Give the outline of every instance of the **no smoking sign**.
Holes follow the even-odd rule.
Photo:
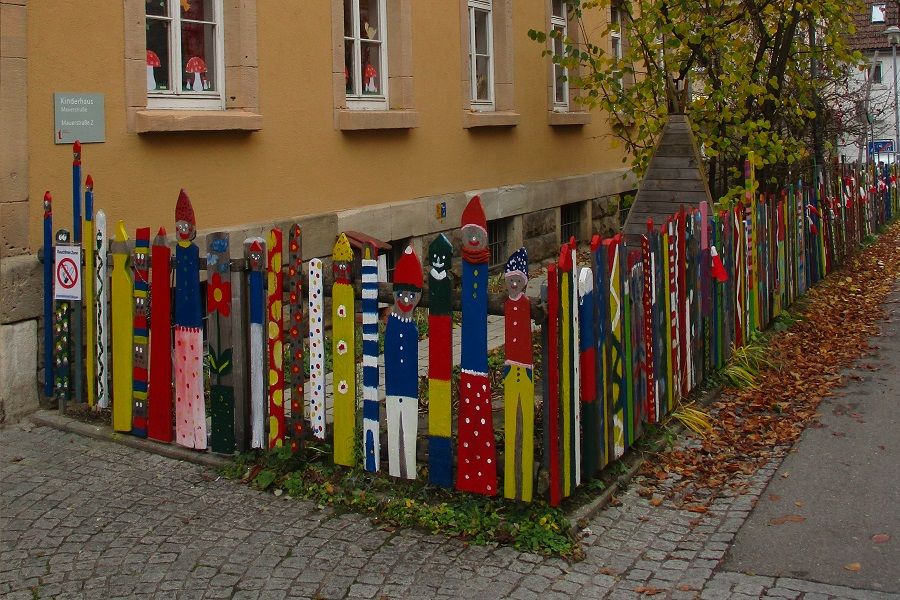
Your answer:
[[[56,245],[55,250],[55,262],[56,266],[55,273],[54,300],[61,300],[80,301],[82,297],[81,287],[81,251],[80,246],[68,245]]]

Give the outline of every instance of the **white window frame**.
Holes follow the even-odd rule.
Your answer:
[[[615,59],[619,60],[623,57],[622,46],[622,38],[621,34],[622,28],[622,20],[621,9],[614,1],[610,8],[610,24],[616,28],[610,30],[611,53]]]
[[[354,93],[346,93],[346,102],[348,108],[356,110],[388,110],[388,84],[389,80],[388,71],[388,34],[386,10],[386,0],[377,0],[380,35],[379,41],[379,58],[380,70],[378,74],[381,85],[381,94],[363,94],[362,89],[364,83],[360,76],[362,72],[361,57],[361,39],[359,9],[359,0],[349,0],[353,13],[350,18],[352,29],[352,37],[343,36],[343,43],[352,42],[353,46],[353,63],[349,68],[354,75],[353,80],[355,89]],[[345,55],[344,47],[341,53]]]
[[[871,10],[871,23],[886,23],[886,4],[873,4]]]
[[[568,76],[568,68],[554,62],[552,66],[552,72],[553,84],[551,90],[551,98],[553,110],[557,112],[568,112],[570,105],[570,90]],[[551,31],[559,30],[562,34],[560,42],[565,50],[565,41],[568,37],[568,3],[564,0],[561,3],[563,10],[563,15],[557,15],[553,13],[555,3],[551,0],[551,10],[550,25]],[[564,79],[564,98],[561,100],[557,98],[557,84],[559,75],[557,70],[561,70],[561,74]],[[554,55],[556,55],[556,40],[551,37],[551,44],[553,45]]]
[[[492,0],[468,0],[469,35],[470,99],[471,109],[477,111],[495,111],[495,75],[494,70],[495,66],[493,26],[493,6]],[[475,20],[476,11],[487,12],[487,55],[476,55],[476,41]],[[486,56],[488,60],[488,100],[477,99],[477,77],[476,60],[478,56]]]
[[[170,90],[147,90],[147,108],[152,109],[176,109],[225,110],[225,96],[224,91],[225,81],[223,0],[207,0],[213,2],[214,22],[190,20],[187,21],[213,25],[215,55],[214,90],[199,92],[183,90],[184,74],[182,70],[181,35],[181,6],[179,0],[168,0],[169,15],[165,17],[145,15],[145,19],[165,21],[169,22],[169,64],[172,81]]]
[[[883,61],[876,61],[873,67],[872,74],[872,83],[878,85],[883,84],[884,76],[883,65]]]

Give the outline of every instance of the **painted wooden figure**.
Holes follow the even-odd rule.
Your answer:
[[[85,317],[85,347],[87,354],[85,362],[86,390],[86,397],[88,406],[92,407],[96,404],[97,382],[96,329],[97,325],[95,317],[96,310],[95,275],[95,265],[96,243],[94,231],[93,188],[93,180],[90,174],[86,177],[84,199],[85,206],[84,217],[84,295]]]
[[[363,373],[362,378],[363,416],[362,440],[364,457],[363,461],[365,470],[371,472],[380,471],[380,417],[379,386],[380,382],[379,355],[378,273],[377,246],[368,242],[363,250],[361,262],[361,292]]]
[[[531,339],[531,303],[525,292],[528,281],[528,257],[526,249],[522,247],[510,256],[505,266],[504,274],[508,297],[504,304],[505,334],[504,397],[505,457],[504,480],[504,497],[511,499],[528,502],[532,500],[534,451],[534,406],[533,351]]]
[[[150,231],[149,227],[136,229],[135,246],[132,257],[134,310],[133,315],[133,333],[132,434],[141,437],[147,437],[147,413],[149,350],[149,331],[148,326],[149,312],[150,247],[149,243]]]
[[[232,380],[234,365],[231,312],[232,308],[232,279],[230,259],[230,235],[226,232],[215,232],[207,235],[207,319],[210,377],[210,402],[211,424],[210,447],[215,453],[230,454],[236,450],[235,433],[235,395]]]
[[[109,310],[108,243],[105,212],[101,209],[97,211],[94,221],[94,227],[95,267],[94,272],[95,310],[93,315],[96,331],[95,339],[96,349],[96,407],[105,408],[109,406],[109,363],[110,341]]]
[[[320,259],[314,258],[309,261],[308,268],[308,281],[309,355],[309,380],[310,384],[309,399],[309,416],[311,431],[314,437],[321,440],[325,440],[325,394],[324,347],[324,333],[323,314],[324,310],[323,295],[323,264]]]
[[[113,365],[112,380],[112,424],[115,431],[130,432],[132,427],[132,367],[133,283],[131,271],[128,265],[129,261],[128,237],[123,220],[119,221],[115,238],[109,247],[112,257],[111,292],[111,327],[112,341],[111,352]]]
[[[53,289],[55,256],[52,226],[53,222],[52,213],[52,197],[49,191],[44,193],[43,204],[43,311],[44,355],[45,374],[44,383],[44,395],[50,397],[54,395],[55,388],[54,369],[49,366],[54,364],[54,322]]]
[[[356,441],[356,406],[355,321],[355,299],[352,284],[352,265],[354,254],[345,233],[341,233],[333,248],[332,261],[332,268],[334,279],[332,290],[332,347],[334,416],[334,460],[337,465],[354,466],[354,449]]]
[[[248,307],[249,327],[248,336],[249,360],[251,447],[261,449],[266,447],[265,432],[266,395],[265,368],[266,359],[264,354],[265,342],[264,324],[265,320],[265,290],[264,275],[266,256],[265,241],[260,238],[250,238],[244,241],[244,251],[248,266]]]
[[[428,247],[430,267],[428,276],[429,286],[429,354],[428,376],[429,388],[429,482],[448,488],[452,486],[451,386],[452,356],[452,320],[451,305],[452,281],[449,269],[453,252],[452,245],[444,234],[439,234]]]
[[[487,290],[489,253],[485,214],[478,196],[473,196],[462,215],[462,301],[460,403],[458,414],[457,489],[492,496],[497,493],[496,449],[494,442],[490,381],[488,376],[487,353]]]
[[[72,391],[72,307],[69,300],[54,300],[54,342],[53,346],[54,356],[52,367],[54,378],[54,396],[58,403],[59,413],[65,414],[67,402],[71,397]],[[56,234],[56,245],[69,245],[70,235],[67,230],[61,229]]]
[[[283,302],[284,287],[282,267],[283,245],[283,232],[275,227],[269,231],[267,250],[267,340],[268,362],[268,397],[269,417],[268,448],[274,448],[283,445],[285,436],[284,373],[283,329],[284,331]]]
[[[290,445],[293,452],[299,451],[302,445],[304,430],[304,378],[302,321],[303,323],[302,256],[302,232],[299,225],[295,224],[290,228],[289,243],[288,286],[289,304],[289,317],[288,342],[290,347],[289,373],[287,382],[290,390],[290,411],[286,426],[286,432],[290,440]]]
[[[386,325],[384,346],[385,362],[385,379],[389,472],[391,476],[416,479],[416,441],[418,429],[418,329],[413,318],[413,312],[421,297],[423,282],[423,275],[420,262],[412,248],[408,246],[394,268],[394,304]]]
[[[199,248],[193,241],[196,235],[196,223],[193,209],[188,195],[181,189],[177,202],[175,213],[177,244],[175,250],[175,297],[174,312],[175,334],[175,384],[176,440],[179,445],[200,450],[206,449],[207,441],[203,373],[203,339],[199,271]]]
[[[171,251],[168,246],[166,230],[162,226],[154,239],[151,251],[151,286],[149,359],[150,363],[148,399],[148,437],[163,442],[171,442],[173,438],[172,407],[172,341],[171,318],[171,282],[170,269]]]

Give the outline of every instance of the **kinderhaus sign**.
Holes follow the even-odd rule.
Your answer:
[[[70,144],[77,140],[83,143],[105,142],[105,124],[104,95],[88,93],[54,93],[54,143],[59,144]]]

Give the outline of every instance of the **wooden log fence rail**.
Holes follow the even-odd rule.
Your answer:
[[[425,264],[407,247],[390,282],[377,282],[377,239],[354,248],[343,233],[336,241],[330,274],[318,258],[303,259],[301,227],[270,230],[266,238],[230,239],[228,233],[210,233],[202,250],[194,243],[196,222],[189,198],[182,190],[176,206],[174,251],[162,227],[150,245],[150,228],[129,229],[119,220],[111,243],[103,210],[94,211],[94,182],[88,177],[82,210],[80,147],[73,182],[75,248],[82,244],[89,279],[80,302],[71,302],[71,273],[63,286],[55,283],[57,245],[72,248],[68,231],[52,236],[52,201],[48,191],[44,203],[45,394],[58,400],[60,410],[84,400],[97,409],[111,407],[114,430],[221,454],[285,446],[296,452],[332,433],[335,463],[404,478],[419,478],[416,438],[428,439],[428,480],[434,485],[525,502],[536,498],[539,469],[547,474],[549,503],[557,505],[640,439],[647,425],[665,419],[709,374],[725,366],[732,352],[745,344],[891,219],[900,208],[894,172],[875,166],[835,166],[833,194],[822,183],[792,182],[775,194],[759,194],[749,159],[745,194],[736,204],[686,206],[635,238],[592,236],[585,260],[574,239],[561,246],[559,259],[548,267],[540,301],[524,295],[530,278],[525,248],[513,252],[503,274],[507,294],[487,293],[488,232],[479,197],[473,197],[463,214],[461,248],[454,249],[442,233],[429,246]],[[487,316],[504,316],[504,362],[499,380],[488,373]],[[428,345],[429,412],[425,429],[419,425],[419,343]],[[461,313],[459,373],[452,374],[453,312]],[[429,311],[429,341],[421,342],[412,312],[416,307]],[[383,337],[384,367],[380,363],[379,302],[393,306]],[[326,350],[330,339],[332,422],[327,428]],[[504,424],[505,440],[495,448],[494,411]],[[540,328],[541,357],[535,365],[532,323]],[[454,253],[463,258],[460,282],[448,268]],[[535,427],[538,402],[542,403],[543,427]],[[460,402],[454,416],[451,399],[454,386]],[[243,249],[244,258],[229,258],[233,249]],[[354,347],[362,339],[361,363]]]

